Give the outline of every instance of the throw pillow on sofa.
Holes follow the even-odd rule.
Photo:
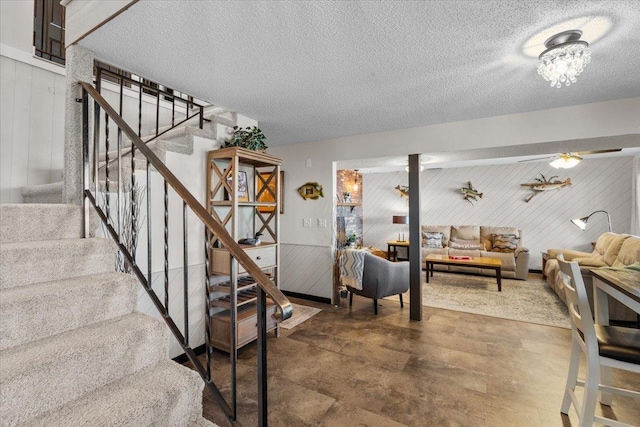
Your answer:
[[[422,232],[423,237],[424,247],[429,248],[443,248],[443,234],[439,232]]]
[[[492,237],[492,246],[491,251],[494,252],[510,253],[515,252],[518,246],[520,241],[519,237],[513,234],[493,234]]]

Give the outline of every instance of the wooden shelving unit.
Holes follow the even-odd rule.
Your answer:
[[[274,156],[237,147],[208,151],[207,160],[207,208],[210,214],[223,225],[235,240],[254,236],[256,232],[262,233],[260,246],[240,245],[261,269],[266,272],[279,288],[279,203],[282,184],[280,180],[280,159]],[[257,339],[256,303],[257,285],[254,281],[214,236],[210,244],[209,256],[210,262],[209,273],[216,283],[209,286],[210,298],[208,309],[210,317],[210,346],[231,352],[232,311],[235,310],[237,349]],[[279,334],[278,328],[271,316],[275,311],[275,304],[267,297],[267,331],[275,330]],[[236,307],[232,307],[232,297],[235,293],[237,300]]]

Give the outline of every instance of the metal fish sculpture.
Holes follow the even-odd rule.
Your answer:
[[[309,199],[316,200],[320,197],[324,197],[322,185],[317,182],[308,182],[303,185],[297,189],[301,197],[305,200]]]
[[[407,198],[408,200],[409,196],[409,187],[407,186],[403,186],[399,185],[394,188],[400,193],[401,197]]]
[[[464,186],[460,188],[460,192],[464,195],[464,199],[473,205],[473,201],[478,201],[478,199],[483,197],[483,193],[479,193],[476,189],[473,188],[471,181],[468,181],[467,186],[468,187],[464,187]]]
[[[554,178],[558,178],[558,176],[553,176],[549,178],[545,178],[543,174],[540,174],[542,179],[536,177],[534,183],[525,183],[520,185],[528,187],[533,192],[525,200],[527,203],[535,196],[545,191],[554,190],[558,190],[566,186],[572,185],[569,177],[564,181],[554,180]]]

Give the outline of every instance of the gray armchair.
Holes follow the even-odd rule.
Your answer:
[[[350,307],[352,304],[354,294],[374,299],[374,311],[377,316],[378,313],[377,300],[389,296],[399,294],[401,308],[403,304],[402,294],[408,290],[409,286],[409,262],[392,262],[377,256],[367,253],[364,260],[363,281],[363,289],[360,290],[347,286],[347,290],[350,292]]]

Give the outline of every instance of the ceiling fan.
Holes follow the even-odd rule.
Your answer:
[[[584,151],[560,153],[554,156],[548,156],[531,159],[521,160],[518,162],[528,162],[537,161],[545,159],[555,159],[549,163],[555,168],[562,168],[567,169],[576,166],[583,158],[582,156],[605,153],[618,152],[623,149],[606,149],[604,150],[600,150]]]

